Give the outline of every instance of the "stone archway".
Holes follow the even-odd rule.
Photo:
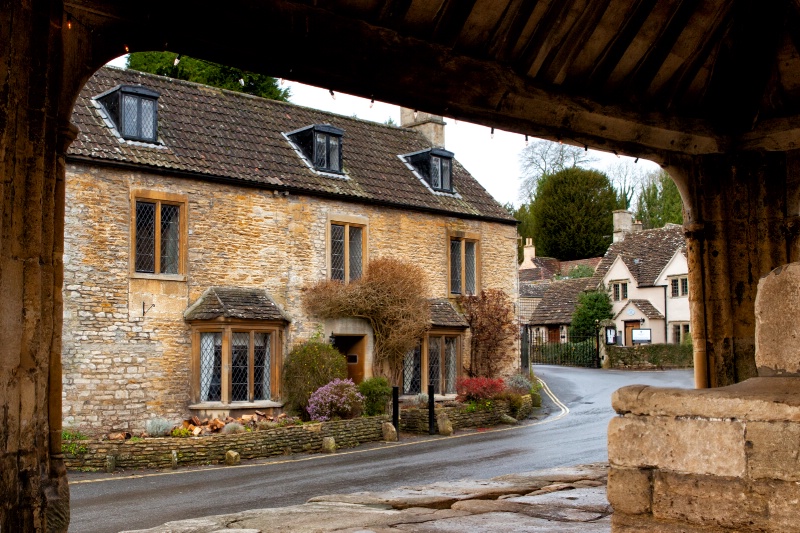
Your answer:
[[[64,530],[68,506],[66,481],[60,457],[60,355],[64,153],[75,133],[69,123],[73,103],[86,79],[106,61],[129,50],[169,49],[266,73],[532,135],[658,160],[687,190],[687,219],[696,359],[708,372],[697,375],[700,386],[718,386],[745,379],[754,374],[754,299],[758,279],[774,267],[797,259],[796,164],[794,152],[800,145],[797,113],[800,97],[791,80],[800,78],[798,43],[800,6],[792,1],[731,0],[708,3],[637,2],[633,0],[582,2],[399,0],[372,3],[347,1],[235,0],[224,5],[204,0],[185,5],[151,1],[124,3],[107,0],[0,0],[0,74],[0,296],[0,429],[0,531]],[[264,35],[280,45],[280,54],[265,53]]]

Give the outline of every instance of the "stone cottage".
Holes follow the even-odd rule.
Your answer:
[[[65,424],[95,433],[112,430],[140,431],[151,417],[179,418],[281,408],[281,364],[292,346],[320,332],[346,354],[351,377],[358,380],[372,376],[372,333],[366,322],[352,318],[319,323],[304,312],[301,303],[303,287],[326,278],[349,283],[359,278],[372,258],[389,256],[416,263],[426,272],[433,322],[419,349],[405,359],[403,391],[411,395],[433,384],[440,395],[450,394],[467,358],[469,330],[455,306],[455,297],[491,287],[517,297],[516,222],[443,147],[444,125],[442,118],[406,110],[399,128],[138,72],[104,68],[89,79],[76,104],[72,121],[81,129],[67,156],[63,358]]]

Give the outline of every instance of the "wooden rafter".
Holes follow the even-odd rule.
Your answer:
[[[433,41],[451,47],[455,44],[477,0],[445,0],[436,16],[434,23],[434,30],[431,36]]]

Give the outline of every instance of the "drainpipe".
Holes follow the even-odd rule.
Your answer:
[[[665,306],[664,309],[664,313],[665,321],[664,319],[665,344],[669,343],[668,342],[668,309],[667,290],[670,285],[663,286],[664,292],[664,302]]]

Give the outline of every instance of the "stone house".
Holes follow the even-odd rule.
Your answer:
[[[452,394],[469,349],[469,330],[455,306],[456,296],[496,287],[517,298],[516,222],[443,147],[442,118],[409,111],[402,113],[405,126],[398,128],[138,72],[104,68],[89,80],[76,103],[72,120],[81,130],[67,155],[64,274],[63,401],[65,424],[91,432],[143,429],[146,419],[214,415],[281,408],[281,365],[292,346],[319,333],[347,355],[350,374],[356,380],[372,377],[372,332],[365,321],[351,318],[321,322],[306,314],[302,306],[303,287],[325,278],[349,283],[359,278],[372,258],[389,256],[412,262],[424,269],[432,306],[432,328],[405,360],[403,391],[411,395],[433,384],[440,395]]]
[[[545,286],[540,300],[528,319],[530,341],[534,342],[561,343],[570,341],[569,330],[573,314],[577,305],[580,294],[586,291],[588,287],[589,278],[579,278],[575,279],[564,279],[551,282]]]

